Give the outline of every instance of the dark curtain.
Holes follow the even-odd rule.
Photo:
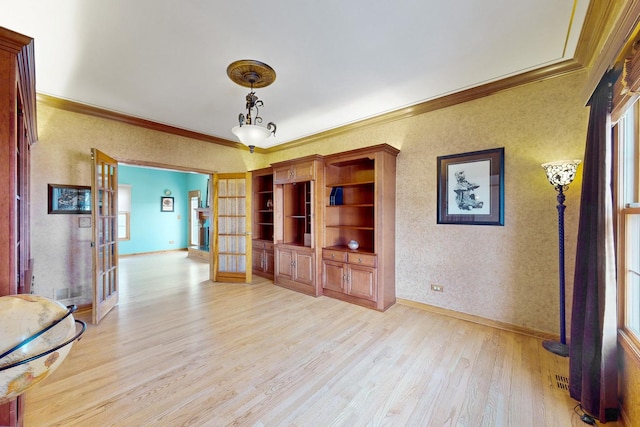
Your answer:
[[[583,174],[571,320],[570,351],[570,396],[581,403],[583,409],[603,422],[617,419],[618,408],[617,395],[617,337],[616,278],[613,219],[612,178],[612,144],[610,115],[613,83],[618,73],[610,71],[603,78],[590,99],[590,113],[583,168]]]

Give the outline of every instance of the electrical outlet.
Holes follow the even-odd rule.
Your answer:
[[[438,292],[442,292],[444,291],[444,287],[440,285],[435,284],[431,284],[431,290],[434,291]]]
[[[175,243],[174,240],[170,240],[169,243],[170,244],[174,244]]]

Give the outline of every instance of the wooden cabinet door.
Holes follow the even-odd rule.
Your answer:
[[[349,265],[349,277],[347,294],[354,296],[375,301],[377,300],[377,272],[375,268],[361,266],[359,265]]]
[[[292,178],[292,169],[288,164],[287,166],[276,168],[274,168],[273,173],[274,184],[280,184],[287,183],[291,182]]]
[[[274,252],[271,250],[266,250],[264,253],[264,261],[265,263],[264,267],[264,271],[269,274],[272,275],[274,274]]]
[[[292,181],[295,182],[311,181],[315,179],[314,172],[314,161],[305,161],[307,162],[296,163],[291,166],[291,171]]]
[[[293,272],[294,269],[293,264],[293,251],[289,249],[283,248],[276,248],[275,252],[276,260],[275,265],[276,271],[275,273],[277,277],[281,277],[285,279],[292,280],[294,275]]]
[[[345,293],[346,264],[339,262],[323,260],[322,288]]]
[[[294,251],[294,280],[297,282],[309,285],[313,285],[314,281],[314,271],[313,267],[314,259],[313,253],[304,251]]]
[[[278,184],[298,182],[311,181],[315,179],[314,168],[314,161],[305,161],[298,163],[290,164],[280,167],[273,168],[273,178],[274,184]]]
[[[253,245],[252,262],[252,268],[254,272],[259,271],[263,271],[264,269],[264,250],[258,247],[257,248],[255,244]]]

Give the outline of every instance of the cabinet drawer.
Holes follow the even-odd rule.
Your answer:
[[[376,267],[377,255],[369,255],[358,253],[348,253],[348,261],[350,264],[354,264],[372,267]]]
[[[323,259],[332,260],[342,262],[346,262],[347,260],[347,253],[343,251],[339,251],[333,250],[323,249]]]
[[[256,240],[254,240],[252,244],[253,249],[260,250],[262,249],[267,250],[273,251],[273,243],[271,242]]]

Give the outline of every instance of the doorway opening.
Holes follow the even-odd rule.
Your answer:
[[[134,255],[170,251],[184,251],[188,257],[197,258],[210,263],[209,236],[211,232],[211,210],[209,200],[212,172],[187,169],[173,166],[128,161],[120,164],[119,185],[127,185],[130,190],[130,200],[127,209],[128,240],[119,240],[119,255],[124,257]]]

